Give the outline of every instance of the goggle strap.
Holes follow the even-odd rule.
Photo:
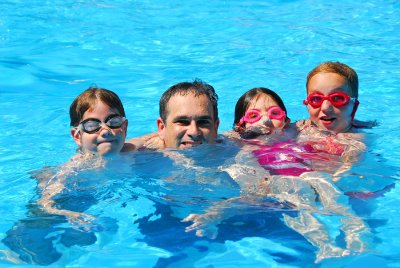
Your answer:
[[[74,133],[73,136],[75,137],[77,135],[81,136],[80,135],[80,131],[81,129],[80,124],[78,127],[72,128],[74,129]]]
[[[359,102],[357,98],[355,101],[355,103],[351,114],[351,118],[353,122],[354,120],[355,114],[359,105]]]

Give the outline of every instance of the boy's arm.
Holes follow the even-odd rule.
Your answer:
[[[38,199],[37,203],[43,210],[46,213],[64,216],[72,223],[86,224],[91,221],[87,219],[94,219],[94,217],[88,214],[56,208],[54,198],[57,194],[61,193],[65,188],[66,179],[69,172],[74,164],[74,160],[73,160],[63,166],[61,170],[51,177],[46,177],[46,181],[39,181],[38,187],[42,190],[40,198]],[[40,175],[36,175],[36,178],[42,179]],[[78,159],[78,157],[72,159]]]

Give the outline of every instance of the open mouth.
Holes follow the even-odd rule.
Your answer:
[[[332,124],[334,120],[335,120],[337,119],[333,117],[329,117],[323,116],[324,117],[320,117],[320,121],[324,124],[327,125]]]

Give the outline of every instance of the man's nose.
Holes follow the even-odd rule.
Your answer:
[[[200,135],[201,131],[200,131],[197,123],[193,119],[193,122],[192,120],[189,126],[188,125],[187,133],[189,136],[196,137]]]

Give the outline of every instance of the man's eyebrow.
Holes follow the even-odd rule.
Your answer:
[[[213,118],[209,115],[205,115],[201,116],[195,118],[197,119],[203,120],[207,119],[211,120]]]
[[[205,115],[192,117],[184,115],[179,115],[173,118],[174,121],[179,120],[193,120],[191,119],[199,120],[203,120],[208,119],[206,120],[210,120],[213,118],[209,115]]]
[[[190,117],[183,115],[179,116],[179,115],[173,118],[174,121],[179,120],[190,120]]]

